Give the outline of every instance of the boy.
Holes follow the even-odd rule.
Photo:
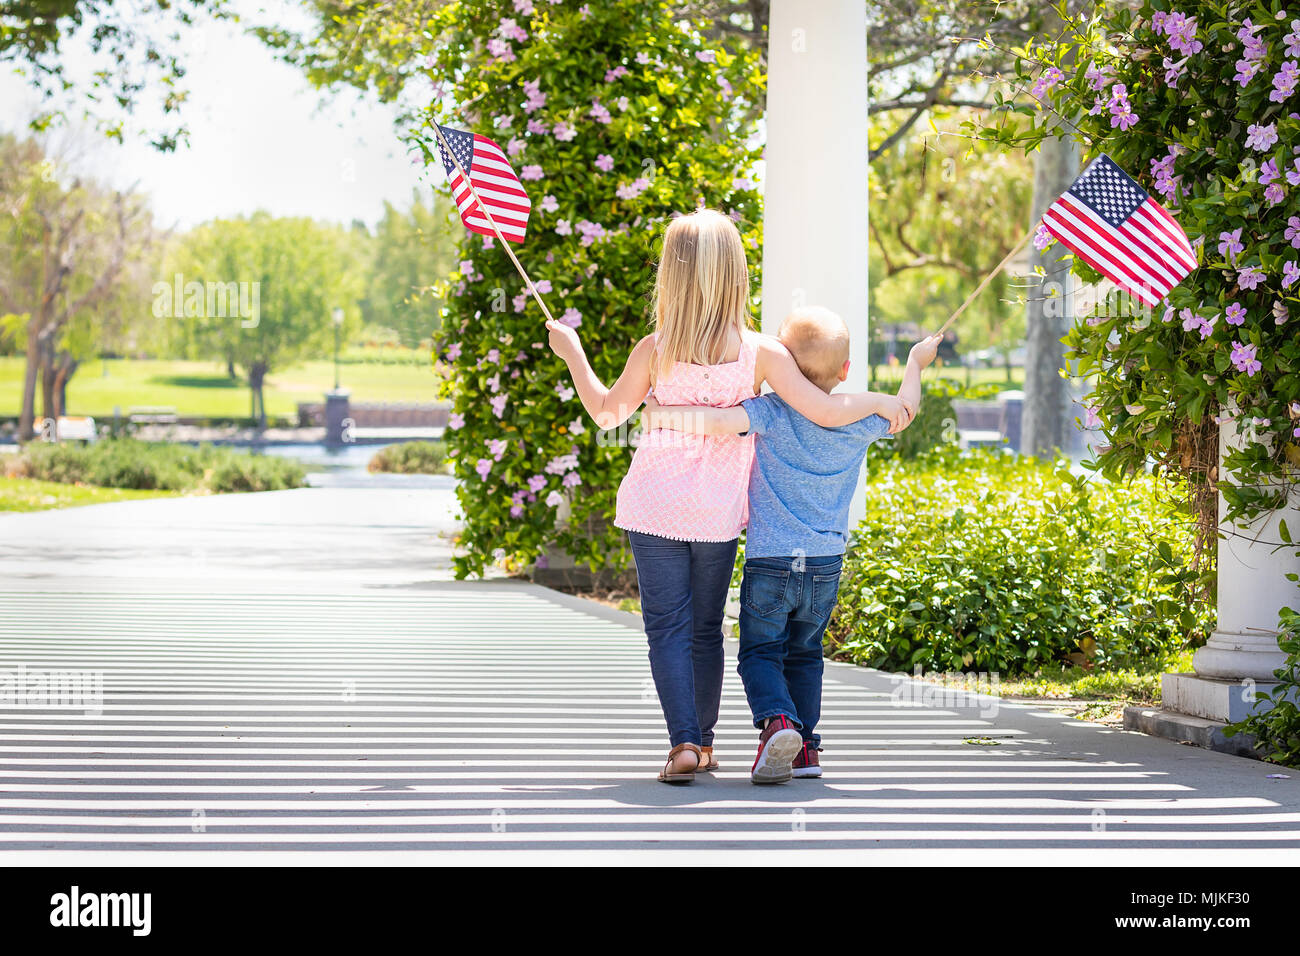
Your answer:
[[[643,428],[669,428],[701,434],[755,433],[755,458],[749,484],[749,515],[741,596],[739,671],[760,737],[758,754],[750,773],[753,783],[781,783],[795,777],[819,777],[819,737],[814,731],[820,715],[823,662],[822,637],[835,603],[848,529],[848,513],[867,445],[890,431],[890,422],[876,414],[844,427],[822,428],[800,415],[772,392],[730,408],[663,407],[649,401],[643,414]],[[784,320],[777,336],[807,378],[828,393],[848,376],[849,332],[842,320],[828,309],[812,307],[796,310]],[[912,348],[898,396],[911,418],[920,402],[920,372],[933,361],[941,337],[932,335]]]

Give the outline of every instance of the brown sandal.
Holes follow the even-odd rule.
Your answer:
[[[697,769],[697,772],[712,772],[719,769],[719,764],[713,755],[713,746],[701,746],[701,752],[702,756],[700,765]]]
[[[671,750],[668,756],[668,760],[657,778],[661,782],[678,784],[683,783],[690,783],[694,781],[696,771],[705,763],[699,745],[687,742],[678,745]],[[678,770],[675,758],[686,751],[692,752],[695,759],[694,765],[687,771]]]

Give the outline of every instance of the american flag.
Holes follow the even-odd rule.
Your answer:
[[[473,187],[504,238],[516,242],[523,242],[531,205],[528,196],[502,149],[493,141],[483,136],[440,126],[440,132],[461,166],[468,174]],[[495,235],[491,225],[475,201],[474,197],[452,158],[440,142],[439,151],[462,221],[469,230],[489,236]]]
[[[1153,307],[1197,266],[1195,251],[1178,222],[1110,158],[1103,154],[1094,159],[1061,197],[1050,206],[1041,220],[1047,231],[1079,257],[1146,304]]]

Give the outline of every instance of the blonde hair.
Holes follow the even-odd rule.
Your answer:
[[[716,364],[724,359],[730,331],[739,334],[752,326],[749,311],[749,279],[743,243],[739,231],[728,217],[713,209],[703,209],[674,219],[666,230],[656,280],[653,303],[656,338],[656,355],[651,367],[652,382],[659,372],[667,373],[673,363]]]
[[[794,310],[784,319],[778,333],[778,338],[790,352],[805,378],[829,392],[839,380],[839,375],[850,354],[850,337],[848,327],[837,314],[822,307],[809,306]]]

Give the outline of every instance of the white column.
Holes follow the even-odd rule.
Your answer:
[[[1242,719],[1254,706],[1257,690],[1271,691],[1275,672],[1286,660],[1278,645],[1278,609],[1297,605],[1297,585],[1285,576],[1300,573],[1300,559],[1295,546],[1274,549],[1281,540],[1279,523],[1286,520],[1288,530],[1300,529],[1300,496],[1293,495],[1289,507],[1263,515],[1247,526],[1229,526],[1223,519],[1227,503],[1219,496],[1220,526],[1230,534],[1219,541],[1217,556],[1217,624],[1211,638],[1193,655],[1194,674],[1166,674],[1163,681],[1163,707],[1171,710],[1213,720],[1232,722]],[[1220,427],[1220,476],[1224,454],[1239,438],[1234,420]]]
[[[841,315],[851,330],[850,376],[841,389],[858,392],[868,388],[868,188],[866,4],[861,0],[772,0],[770,7],[764,189],[764,240],[762,290],[762,330],[773,335],[790,309],[803,305],[821,305]],[[861,486],[850,518],[856,522],[863,514]]]

